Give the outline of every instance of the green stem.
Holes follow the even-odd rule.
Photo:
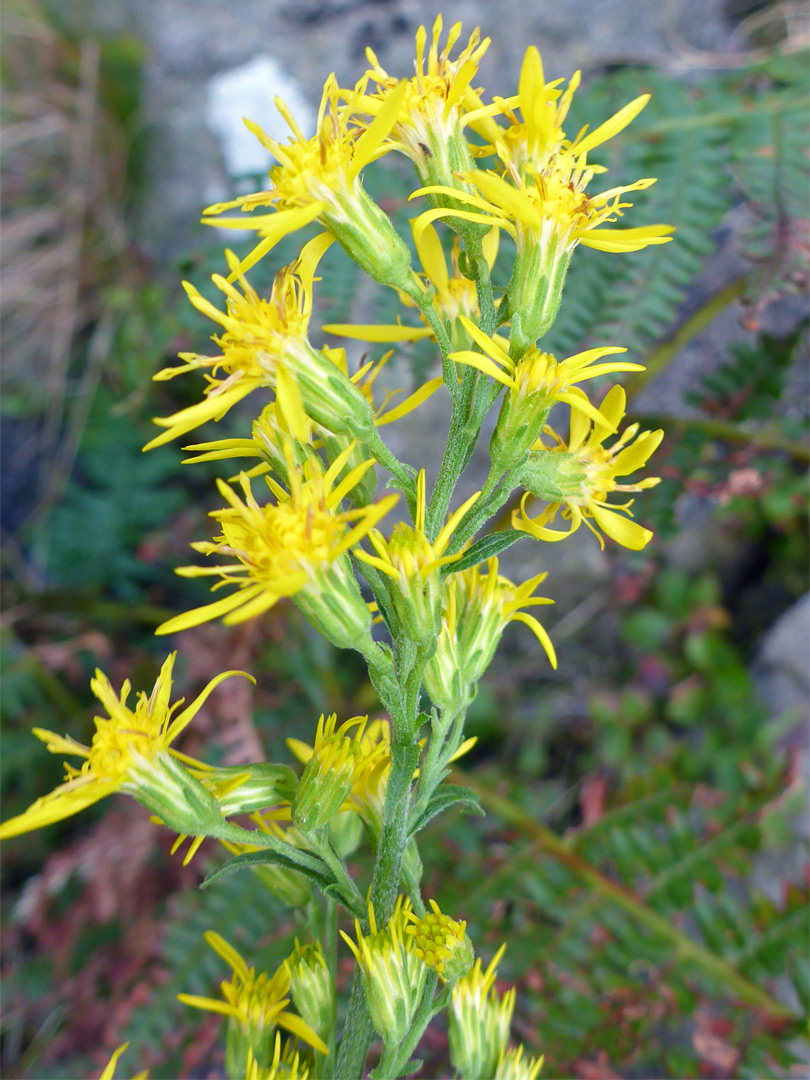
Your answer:
[[[496,515],[509,498],[514,486],[511,471],[505,475],[499,487],[484,499],[484,492],[493,475],[491,471],[484,489],[482,495],[459,524],[454,533],[447,551],[448,555],[459,551],[467,541],[472,538],[489,519]]]
[[[441,780],[443,770],[457,748],[463,728],[463,724],[467,708],[466,702],[455,711],[443,711],[440,723],[433,725],[425,761],[420,766],[420,774],[411,815],[412,820],[416,819],[425,809],[435,788]]]
[[[338,922],[337,902],[331,898],[327,896],[324,923],[324,948],[330,975],[332,979],[333,985],[337,986],[337,956]],[[336,1023],[332,1023],[327,1042],[329,1053],[326,1061],[334,1061],[336,1037]]]
[[[346,899],[346,905],[348,910],[357,917],[364,917],[366,909],[365,902],[356,885],[354,880],[348,872],[343,861],[334,850],[324,826],[321,835],[310,833],[305,833],[306,838],[330,869],[341,886]]]
[[[357,1080],[362,1077],[369,1045],[374,1033],[366,1004],[361,972],[358,966],[355,972],[343,1035],[332,1075],[333,1080]]]
[[[453,405],[450,428],[443,458],[427,513],[426,530],[429,541],[434,540],[444,521],[456,483],[472,452],[485,415],[494,400],[483,388],[475,370],[469,367],[465,370],[460,389],[455,386],[455,365],[453,365],[453,385],[449,384]],[[476,237],[467,251],[467,261],[476,286],[482,331],[489,335],[496,329],[498,316],[495,307],[489,268],[482,253],[480,237]]]
[[[385,443],[375,427],[372,431],[363,433],[363,440],[376,460],[381,465],[391,473],[405,495],[411,515],[415,515],[416,501],[416,490],[414,478],[408,471],[405,465],[398,460]]]
[[[431,287],[423,292],[414,282],[411,287],[403,290],[419,307],[424,319],[431,327],[441,354],[443,380],[454,404],[459,394],[459,386],[455,363],[448,358],[452,345],[445,325],[434,306],[435,289]]]
[[[386,796],[383,812],[383,827],[372,880],[371,898],[378,924],[384,927],[390,918],[400,886],[402,860],[408,837],[407,830],[410,784],[418,762],[419,749],[415,742],[407,744],[394,741],[391,746],[391,766],[387,784]]]
[[[412,776],[418,764],[419,750],[414,734],[415,718],[400,701],[399,707],[392,711],[394,738],[391,747],[391,763],[383,812],[382,831],[373,874],[370,899],[379,925],[386,925],[391,916],[400,885],[403,857],[408,838],[407,827]],[[373,1029],[367,1010],[360,972],[356,970],[344,1032],[336,1061],[334,1075],[335,1080],[358,1080],[362,1075]],[[398,673],[403,699],[406,695],[402,681],[410,677],[418,666],[419,654],[412,649],[400,650],[397,658],[404,661],[404,671]]]
[[[428,539],[432,542],[438,534],[445,517],[458,478],[463,468],[464,452],[463,441],[469,436],[466,430],[468,422],[468,403],[464,384],[462,384],[462,394],[453,404],[450,426],[444,453],[426,515],[426,532]]]

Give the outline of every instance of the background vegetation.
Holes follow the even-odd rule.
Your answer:
[[[797,761],[803,717],[759,696],[749,669],[765,632],[808,588],[807,412],[802,385],[808,329],[784,298],[807,287],[807,57],[789,41],[764,41],[735,67],[686,83],[642,67],[613,70],[589,83],[586,108],[607,115],[639,92],[653,91],[653,102],[632,127],[613,141],[609,164],[619,176],[658,175],[637,217],[678,223],[675,243],[621,261],[579,251],[550,348],[565,355],[585,343],[626,343],[648,366],[626,389],[641,404],[628,410],[648,427],[662,419],[644,407],[646,384],[674,369],[693,340],[736,304],[748,335],[722,350],[712,371],[690,379],[657,460],[665,481],[643,501],[658,537],[643,554],[612,549],[605,583],[550,628],[563,662],[554,676],[514,633],[475,704],[470,725],[479,742],[457,777],[479,791],[488,818],[441,817],[422,834],[429,884],[444,909],[463,914],[486,962],[504,938],[510,943],[500,974],[518,987],[518,1032],[545,1055],[544,1077],[752,1077],[801,1075],[808,985],[806,850],[795,832],[803,796]],[[177,267],[155,267],[138,247],[131,221],[143,186],[138,41],[79,39],[26,6],[4,13],[3,422],[3,785],[6,816],[18,812],[61,777],[29,730],[37,725],[87,736],[93,711],[88,684],[94,666],[148,688],[165,650],[151,632],[167,614],[200,601],[195,587],[170,572],[205,529],[214,473],[206,464],[180,471],[175,447],[141,455],[154,415],[182,405],[196,388],[149,381],[181,349],[203,345],[206,328],[177,294],[180,273],[204,288],[220,257],[204,235]],[[113,801],[4,851],[2,1056],[7,1077],[91,1076],[115,1044],[130,1039],[126,1068],[151,1067],[153,1077],[219,1076],[220,1023],[179,1006],[176,992],[207,993],[223,973],[201,936],[208,927],[229,933],[257,962],[280,959],[295,925],[251,875],[234,875],[202,894],[195,888],[219,854],[206,846],[186,869],[168,853],[172,839],[130,801]],[[225,684],[188,737],[185,751],[230,763],[285,756],[284,737],[307,737],[324,704],[346,716],[376,707],[361,665],[327,646],[289,605],[242,627],[206,626],[182,635],[179,681],[189,692],[226,663],[255,673],[259,687]],[[324,273],[322,321],[343,318],[359,282],[346,262],[340,274]],[[385,177],[386,208],[404,222],[408,181],[395,170]],[[441,1030],[429,1033],[424,1076],[436,1076],[447,1042]],[[380,322],[393,313],[394,295],[381,294]],[[429,358],[414,349],[415,371]]]

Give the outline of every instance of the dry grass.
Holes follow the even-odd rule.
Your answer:
[[[9,471],[26,470],[36,477],[36,495],[24,526],[28,535],[58,498],[69,475],[99,377],[110,350],[116,318],[105,302],[105,287],[122,271],[121,258],[127,243],[121,210],[125,179],[126,146],[100,99],[101,48],[92,38],[73,43],[53,30],[32,3],[8,4],[3,17],[2,185],[4,210],[0,230],[0,311],[2,327],[4,411],[29,418],[28,437],[15,446],[6,463]],[[26,571],[37,585],[36,555]]]

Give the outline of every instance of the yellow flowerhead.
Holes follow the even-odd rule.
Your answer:
[[[356,943],[341,930],[342,936],[354,954],[361,971],[366,1000],[374,1028],[388,1046],[397,1047],[409,1030],[423,994],[428,970],[426,964],[420,959],[408,930],[408,921],[411,914],[410,901],[399,896],[392,915],[385,929],[378,929],[373,907],[369,902],[369,934],[363,935],[359,921],[355,919]]]
[[[283,237],[316,219],[374,279],[399,288],[409,277],[410,253],[381,209],[367,196],[359,177],[364,168],[391,148],[383,144],[395,121],[405,89],[404,85],[394,90],[369,127],[355,120],[363,98],[364,80],[351,91],[340,90],[333,75],[326,81],[319,109],[316,135],[307,139],[284,103],[276,97],[276,106],[293,133],[285,145],[268,137],[256,123],[245,120],[247,126],[279,163],[269,170],[271,189],[208,207],[203,223],[257,231],[261,241],[241,264],[242,271],[251,267]],[[246,218],[213,216],[238,206],[244,211],[271,206],[275,212]]]
[[[441,567],[460,558],[459,554],[448,556],[444,554],[456,527],[467,511],[478,500],[478,491],[454,512],[433,542],[428,540],[425,530],[425,473],[421,469],[417,482],[417,499],[414,527],[401,522],[395,526],[388,541],[374,528],[367,535],[376,552],[374,556],[360,549],[355,552],[357,558],[385,574],[390,609],[395,615],[403,632],[414,642],[424,643],[432,639],[438,631],[441,612]]]
[[[212,338],[222,351],[213,358],[192,353],[180,354],[183,366],[164,369],[154,379],[166,380],[196,369],[206,370],[207,385],[203,402],[154,421],[167,430],[146,445],[145,450],[164,444],[212,419],[220,419],[230,408],[259,387],[283,393],[285,375],[288,387],[295,386],[302,403],[298,409],[331,431],[356,434],[369,433],[374,427],[372,414],[362,394],[325,354],[310,346],[307,333],[312,307],[312,287],[316,265],[325,245],[317,239],[306,246],[298,260],[277,273],[269,300],[259,296],[236,266],[236,258],[231,252],[225,253],[242,290],[218,274],[211,278],[227,299],[224,313],[202,296],[190,283],[183,283],[190,300],[197,309],[222,326],[224,333]]]
[[[521,1045],[505,1052],[498,1063],[494,1076],[494,1080],[536,1080],[540,1073],[544,1060],[543,1056],[524,1059],[525,1048]]]
[[[476,960],[470,971],[458,980],[454,988],[448,1008],[448,1027],[451,1061],[460,1076],[473,1078],[493,1077],[497,1066],[508,1045],[510,1027],[515,1001],[515,989],[510,989],[501,997],[495,988],[496,968],[506,948],[503,944],[493,958],[486,970],[482,971],[480,959]]]
[[[594,176],[605,171],[604,167],[588,164],[588,152],[620,132],[643,108],[650,96],[638,97],[588,135],[585,128],[573,141],[566,139],[562,126],[579,80],[578,72],[561,95],[555,83],[545,84],[539,52],[531,46],[524,57],[518,97],[502,103],[502,110],[512,122],[506,130],[485,116],[476,126],[492,143],[502,162],[501,171],[469,171],[460,177],[478,193],[458,192],[455,187],[432,183],[413,195],[426,194],[435,206],[417,219],[416,229],[450,214],[480,225],[497,225],[515,239],[517,254],[509,290],[509,311],[514,332],[523,349],[539,340],[553,322],[558,310],[571,253],[579,244],[611,252],[629,252],[670,241],[673,227],[657,224],[626,229],[610,228],[632,204],[622,199],[627,192],[647,189],[655,180],[647,178],[590,195],[587,190]],[[437,198],[452,196],[467,209],[451,211],[436,205]],[[519,121],[510,106],[518,103],[523,118]]]
[[[362,737],[368,717],[355,717],[345,722],[337,729],[337,715],[333,714],[327,719],[321,716],[317,727],[314,746],[305,766],[292,806],[292,819],[299,828],[309,831],[325,824],[340,810],[360,777],[373,771],[385,758],[387,747],[381,744],[363,746]]]
[[[286,961],[272,977],[248,967],[241,955],[227,942],[213,931],[206,931],[205,939],[218,955],[231,967],[233,972],[230,982],[224,981],[220,984],[222,999],[217,999],[185,994],[178,994],[178,1000],[190,1006],[223,1015],[230,1019],[226,1051],[226,1070],[229,1075],[244,1075],[251,1054],[261,1069],[271,1065],[276,1041],[276,1028],[283,1028],[324,1054],[328,1053],[328,1047],[302,1018],[285,1009],[290,1001],[290,973]]]
[[[374,504],[351,510],[339,510],[341,501],[350,493],[373,462],[369,460],[351,470],[341,482],[337,482],[351,452],[350,445],[325,472],[314,454],[302,468],[289,463],[289,492],[268,476],[265,481],[278,500],[261,506],[252,495],[248,479],[242,474],[240,481],[244,502],[224,481],[218,481],[219,490],[230,506],[210,515],[219,521],[222,532],[213,542],[202,542],[191,545],[201,553],[233,557],[235,561],[210,567],[181,567],[177,572],[185,577],[216,576],[220,584],[237,586],[227,597],[167,621],[156,632],[165,635],[222,616],[229,625],[263,614],[282,597],[291,596],[306,615],[333,643],[352,648],[366,639],[371,619],[346,554],[396,502],[396,495],[387,496]]]
[[[114,792],[123,791],[135,797],[172,828],[184,834],[204,835],[222,819],[216,799],[179,763],[171,746],[200,708],[215,687],[233,675],[253,678],[242,671],[227,671],[214,678],[190,705],[174,716],[184,699],[169,705],[175,652],[165,660],[150,696],[140,692],[132,709],[126,704],[132,684],[126,680],[117,696],[106,676],[97,669],[90,687],[109,715],[93,719],[96,730],[89,748],[70,737],[37,728],[32,731],[52,753],[61,753],[86,759],[79,769],[65,763],[66,780],[52,792],[36,800],[24,813],[0,824],[0,840],[15,836],[66,819]]]
[[[391,764],[391,733],[389,720],[376,719],[358,728],[355,737],[356,745],[352,752],[365,764],[356,768],[352,786],[342,806],[342,811],[352,811],[361,817],[368,827],[376,844],[381,836],[383,810]],[[315,748],[295,738],[288,738],[286,742],[293,754],[306,765],[314,756]],[[476,737],[464,741],[450,760],[454,761],[469,751],[476,742]]]
[[[655,178],[647,178],[591,196],[585,192],[594,176],[605,171],[602,166],[588,166],[587,154],[622,131],[643,109],[651,95],[641,95],[589,134],[584,127],[573,141],[566,139],[563,125],[581,74],[576,72],[564,93],[559,93],[557,81],[546,85],[539,51],[531,45],[524,56],[517,98],[500,104],[511,125],[504,130],[492,120],[478,125],[488,135],[501,159],[505,173],[472,173],[466,178],[479,189],[480,197],[465,200],[478,214],[473,219],[497,223],[515,238],[519,253],[531,242],[559,247],[569,252],[579,243],[609,251],[634,251],[651,244],[669,242],[672,226],[654,225],[628,230],[605,230],[603,226],[616,220],[629,204],[620,202],[622,194],[652,186]],[[424,218],[428,221],[443,215],[430,211]],[[520,106],[521,119],[512,111],[511,104]]]
[[[415,76],[406,82],[395,123],[389,137],[389,144],[409,157],[426,183],[449,183],[453,172],[473,164],[462,134],[463,127],[475,117],[479,107],[477,96],[471,90],[471,83],[477,72],[479,62],[491,42],[489,38],[480,41],[480,30],[476,27],[466,45],[454,60],[449,56],[461,34],[462,26],[459,21],[450,28],[444,48],[440,48],[443,21],[440,14],[433,24],[431,42],[426,56],[427,31],[420,25],[416,35]],[[385,102],[400,84],[384,70],[371,48],[365,51],[372,68],[366,75],[378,85],[377,93],[362,99],[361,106],[376,116]]]
[[[434,899],[429,900],[431,909],[421,919],[411,912],[407,913],[411,924],[405,928],[405,933],[414,938],[414,952],[430,968],[434,970],[446,981],[454,981],[468,972],[473,965],[473,946],[466,934],[466,922],[454,920],[442,913]]]
[[[626,394],[621,386],[613,386],[600,407],[602,417],[593,424],[580,413],[572,412],[570,437],[567,445],[553,433],[558,445],[548,449],[540,441],[517,479],[528,489],[513,517],[513,526],[543,540],[561,540],[575,531],[583,521],[605,546],[598,529],[621,545],[634,550],[641,550],[653,536],[652,532],[631,520],[632,500],[624,504],[612,504],[606,501],[611,491],[637,492],[656,485],[660,478],[649,478],[631,483],[618,483],[617,479],[628,475],[643,467],[663,438],[663,430],[639,432],[639,424],[630,425],[609,448],[604,445],[605,439],[618,427],[625,412]],[[557,496],[539,516],[532,520],[527,511],[527,502],[533,493],[549,498],[550,492]],[[547,527],[554,519],[559,510],[570,523],[569,529],[563,532]]]
[[[352,767],[352,783],[342,806],[343,810],[354,810],[367,818],[381,815],[387,777],[390,770],[390,730],[387,720],[375,720],[368,723],[356,724],[360,717],[341,726],[340,731],[357,726],[346,756]],[[289,738],[285,741],[293,754],[306,766],[315,758],[325,741],[335,737],[336,715],[331,715],[325,723],[322,716],[317,727],[314,747],[296,738]]]
[[[599,422],[602,418],[577,385],[600,375],[622,371],[644,370],[642,365],[616,360],[596,363],[603,356],[627,352],[623,347],[604,347],[587,350],[560,361],[532,345],[515,360],[495,338],[490,338],[468,319],[462,317],[462,322],[470,335],[483,352],[462,351],[451,354],[451,359],[479,370],[506,386],[507,390],[490,444],[492,461],[504,471],[520,466],[539,434],[553,405],[561,401]]]
[[[285,366],[278,369],[275,401],[266,406],[254,422],[251,439],[237,438],[194,444],[183,448],[195,454],[182,463],[188,463],[239,458],[257,458],[261,462],[246,474],[251,478],[272,470],[287,483],[288,479],[288,459],[291,451],[298,465],[304,465],[315,447],[325,447],[328,456],[334,457],[347,447],[349,436],[335,434],[314,421],[306,412],[298,384]],[[376,381],[392,354],[388,353],[378,360],[366,363],[353,375],[349,375],[345,349],[325,346],[321,353],[337,369],[338,375],[353,384],[368,404],[368,414],[377,428],[398,420],[418,407],[442,385],[441,377],[430,380],[404,399],[396,401],[401,390],[385,390],[381,401],[375,395]],[[354,501],[370,502],[374,498],[375,474],[370,470],[359,480],[359,490],[354,493]],[[347,467],[359,466],[365,460],[362,445],[355,442]]]
[[[498,573],[498,559],[493,557],[488,560],[486,573],[478,566],[450,576],[445,580],[441,630],[434,655],[429,660],[424,673],[425,686],[434,703],[444,709],[457,706],[474,692],[474,688],[488,667],[505,628],[511,620],[527,624],[540,642],[553,668],[557,667],[556,653],[547,632],[538,620],[523,609],[554,603],[550,599],[533,595],[536,587],[547,577],[546,573],[539,574],[519,586]]]

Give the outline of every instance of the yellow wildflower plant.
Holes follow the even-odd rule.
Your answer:
[[[495,986],[498,965],[507,947],[503,943],[486,969],[482,970],[481,960],[477,958],[471,969],[455,983],[448,1009],[448,1030],[451,1061],[460,1076],[476,1080],[492,1077],[507,1048],[512,1015],[515,1003],[515,991],[512,987],[501,997]]]
[[[441,612],[441,567],[457,560],[461,555],[444,555],[456,526],[477,500],[478,492],[465,501],[450,517],[434,542],[429,541],[425,531],[425,472],[421,469],[417,481],[416,513],[413,527],[401,522],[395,526],[390,538],[386,540],[377,529],[368,531],[368,538],[377,554],[373,555],[359,548],[355,553],[356,558],[382,573],[388,581],[386,585],[388,598],[404,632],[416,643],[431,639],[438,628]]]
[[[396,1048],[409,1031],[422,998],[427,980],[428,968],[419,955],[412,936],[408,932],[409,919],[412,914],[410,901],[399,895],[390,918],[384,928],[378,928],[373,905],[369,902],[368,911],[369,932],[363,935],[359,920],[355,920],[356,943],[342,930],[341,935],[355,956],[362,975],[364,994],[373,1026],[386,1045]]]
[[[543,1056],[535,1057],[524,1056],[525,1052],[523,1045],[505,1051],[498,1063],[494,1076],[494,1080],[537,1080],[540,1074],[544,1060]]]
[[[445,582],[442,610],[442,624],[435,652],[426,665],[424,676],[425,686],[435,705],[443,709],[452,709],[468,699],[490,663],[505,628],[513,620],[529,626],[543,648],[553,668],[557,667],[556,653],[548,633],[539,621],[525,609],[555,603],[551,599],[534,595],[535,588],[549,576],[542,572],[518,586],[498,572],[498,557],[488,559],[486,573],[477,566],[448,577]]]
[[[244,671],[225,671],[210,681],[192,703],[178,713],[184,698],[170,705],[174,652],[165,660],[150,696],[139,692],[133,709],[126,704],[132,686],[127,679],[117,695],[104,673],[97,669],[90,687],[109,715],[94,718],[95,731],[89,747],[72,738],[34,727],[33,734],[44,742],[49,751],[86,759],[79,769],[65,762],[66,780],[52,792],[38,799],[23,813],[0,824],[0,839],[6,839],[58,822],[119,791],[130,794],[178,832],[190,835],[209,835],[223,818],[215,798],[180,762],[187,759],[172,749],[172,744],[192,720],[212,691],[224,680],[237,675],[256,681]]]
[[[114,1080],[115,1070],[120,1056],[125,1053],[129,1046],[129,1042],[125,1042],[114,1051],[109,1061],[97,1080]],[[145,1070],[135,1075],[131,1080],[149,1080],[148,1075],[148,1071]]]
[[[473,962],[473,947],[466,933],[466,922],[453,920],[450,916],[443,914],[435,900],[431,899],[429,903],[431,909],[420,918],[410,910],[405,913],[410,925],[406,926],[404,932],[413,938],[414,953],[424,961],[425,965],[438,973],[443,980],[453,982],[471,969]]]
[[[225,481],[217,484],[229,507],[211,514],[220,524],[222,532],[213,542],[197,542],[191,547],[204,554],[231,556],[237,561],[210,567],[193,566],[178,568],[177,573],[185,577],[215,576],[221,578],[220,585],[236,585],[236,590],[224,598],[171,619],[158,627],[157,634],[170,634],[222,616],[229,625],[262,615],[283,597],[292,596],[307,616],[339,647],[364,647],[371,621],[346,555],[397,502],[397,495],[386,496],[374,504],[350,510],[339,510],[340,504],[373,463],[369,460],[351,470],[341,481],[337,481],[351,453],[350,445],[325,471],[313,456],[302,469],[289,464],[289,492],[268,476],[265,481],[278,500],[261,506],[252,495],[248,479],[242,474],[240,481],[244,502]]]
[[[631,424],[608,448],[603,443],[618,427],[625,413],[626,394],[621,386],[613,386],[600,407],[601,419],[593,423],[580,413],[572,412],[569,440],[567,444],[549,429],[557,444],[549,449],[540,442],[521,470],[520,482],[528,489],[512,519],[513,527],[544,541],[559,541],[575,532],[583,521],[604,547],[601,532],[622,546],[635,550],[643,549],[652,537],[652,532],[632,520],[632,500],[622,505],[607,502],[609,492],[636,492],[648,489],[659,483],[659,478],[652,477],[631,483],[618,483],[616,479],[631,474],[644,466],[663,438],[663,430],[639,432],[639,424]],[[553,500],[535,519],[530,516],[527,507],[533,495]],[[571,524],[566,532],[549,528],[558,513]]]
[[[657,478],[638,478],[663,434],[623,423],[627,396],[619,386],[591,401],[582,388],[599,377],[643,370],[618,342],[556,359],[544,337],[557,316],[572,252],[581,245],[616,254],[670,242],[670,225],[623,226],[631,195],[655,182],[647,177],[608,188],[597,154],[646,107],[646,94],[571,138],[564,132],[579,79],[547,81],[538,49],[526,50],[516,94],[485,103],[484,90],[473,85],[488,41],[439,19],[417,31],[415,72],[397,80],[369,50],[369,69],[351,89],[326,79],[314,135],[304,134],[283,101],[275,102],[290,128],[289,139],[271,139],[252,121],[247,125],[274,157],[267,189],[207,208],[204,222],[256,234],[246,258],[227,250],[210,299],[186,283],[190,303],[215,324],[211,356],[186,351],[157,381],[198,371],[201,400],[155,421],[160,431],[147,448],[182,439],[192,461],[241,463],[246,470],[219,482],[212,537],[192,544],[198,564],[177,569],[181,577],[211,579],[208,603],[170,618],[156,630],[164,636],[220,618],[229,626],[260,618],[288,597],[329,644],[359,651],[369,671],[361,706],[322,707],[311,745],[291,737],[286,745],[301,767],[271,761],[207,766],[173,745],[211,690],[236,670],[217,676],[190,706],[171,702],[172,653],[151,692],[128,705],[129,682],[118,695],[99,671],[91,685],[106,709],[89,745],[36,728],[49,750],[83,758],[55,791],[0,827],[0,839],[58,821],[116,791],[127,791],[178,836],[171,850],[192,859],[206,836],[219,840],[230,859],[207,875],[205,887],[238,870],[249,870],[291,913],[275,923],[274,939],[292,925],[306,929],[306,944],[286,943],[276,972],[258,972],[217,932],[205,938],[231,970],[219,996],[179,995],[184,1003],[228,1018],[225,1073],[248,1080],[364,1077],[374,1030],[384,1045],[373,1076],[397,1078],[413,1070],[421,1038],[437,1013],[447,1008],[451,1065],[466,1080],[537,1080],[542,1060],[509,1043],[516,990],[499,993],[494,982],[503,947],[483,970],[465,926],[423,896],[422,828],[453,805],[480,812],[475,792],[447,779],[453,762],[475,743],[464,731],[470,706],[509,622],[529,627],[555,669],[556,651],[535,609],[553,602],[539,593],[546,574],[512,580],[501,573],[497,556],[515,543],[559,541],[581,526],[637,550],[652,536],[615,497],[650,488]],[[404,308],[400,319],[352,325],[345,309],[324,331],[388,346],[422,341],[436,352],[442,378],[423,378],[409,391],[388,388],[393,352],[350,361],[345,350],[310,341],[316,282],[336,272],[327,251],[336,240],[372,281],[394,288]],[[392,150],[410,158],[430,208],[409,223],[417,254],[363,187],[365,172]],[[422,461],[403,463],[383,437],[393,423],[423,404],[443,383],[449,416],[443,454],[422,442]],[[245,276],[283,238],[306,227],[315,234],[261,292]],[[354,921],[355,936],[344,935],[356,962],[347,1003],[337,1001],[345,982],[338,954],[340,919]],[[489,474],[477,485],[465,473],[484,431],[489,431]],[[403,519],[384,535],[379,524],[400,496],[375,497],[380,483],[404,495]],[[227,415],[228,438],[193,443],[187,433]],[[559,403],[571,410],[567,442],[547,424]],[[521,489],[525,492],[505,531],[499,515]],[[102,1075],[111,1080],[121,1047]]]
[[[286,1008],[290,1002],[290,972],[286,961],[272,976],[249,967],[238,951],[214,931],[207,931],[204,936],[208,944],[232,969],[231,980],[220,983],[222,998],[211,998],[183,993],[176,995],[179,1001],[192,1007],[226,1016],[229,1020],[226,1054],[226,1068],[229,1075],[245,1075],[249,1052],[260,1067],[267,1067],[272,1063],[275,1046],[276,1028],[282,1028],[325,1055],[329,1048],[302,1018]]]
[[[341,90],[332,74],[325,83],[318,114],[316,135],[306,138],[285,103],[276,97],[276,106],[293,133],[285,145],[269,137],[258,124],[246,119],[245,124],[279,163],[269,170],[271,188],[206,208],[204,224],[256,231],[261,241],[239,266],[244,272],[270,251],[280,238],[316,220],[329,232],[373,279],[398,288],[409,280],[410,252],[383,211],[366,193],[360,180],[363,169],[391,148],[383,143],[395,123],[406,88],[403,84],[394,89],[370,125],[358,122],[366,79],[350,91]],[[243,218],[221,217],[222,212],[239,207],[243,212],[270,206],[275,212]]]

